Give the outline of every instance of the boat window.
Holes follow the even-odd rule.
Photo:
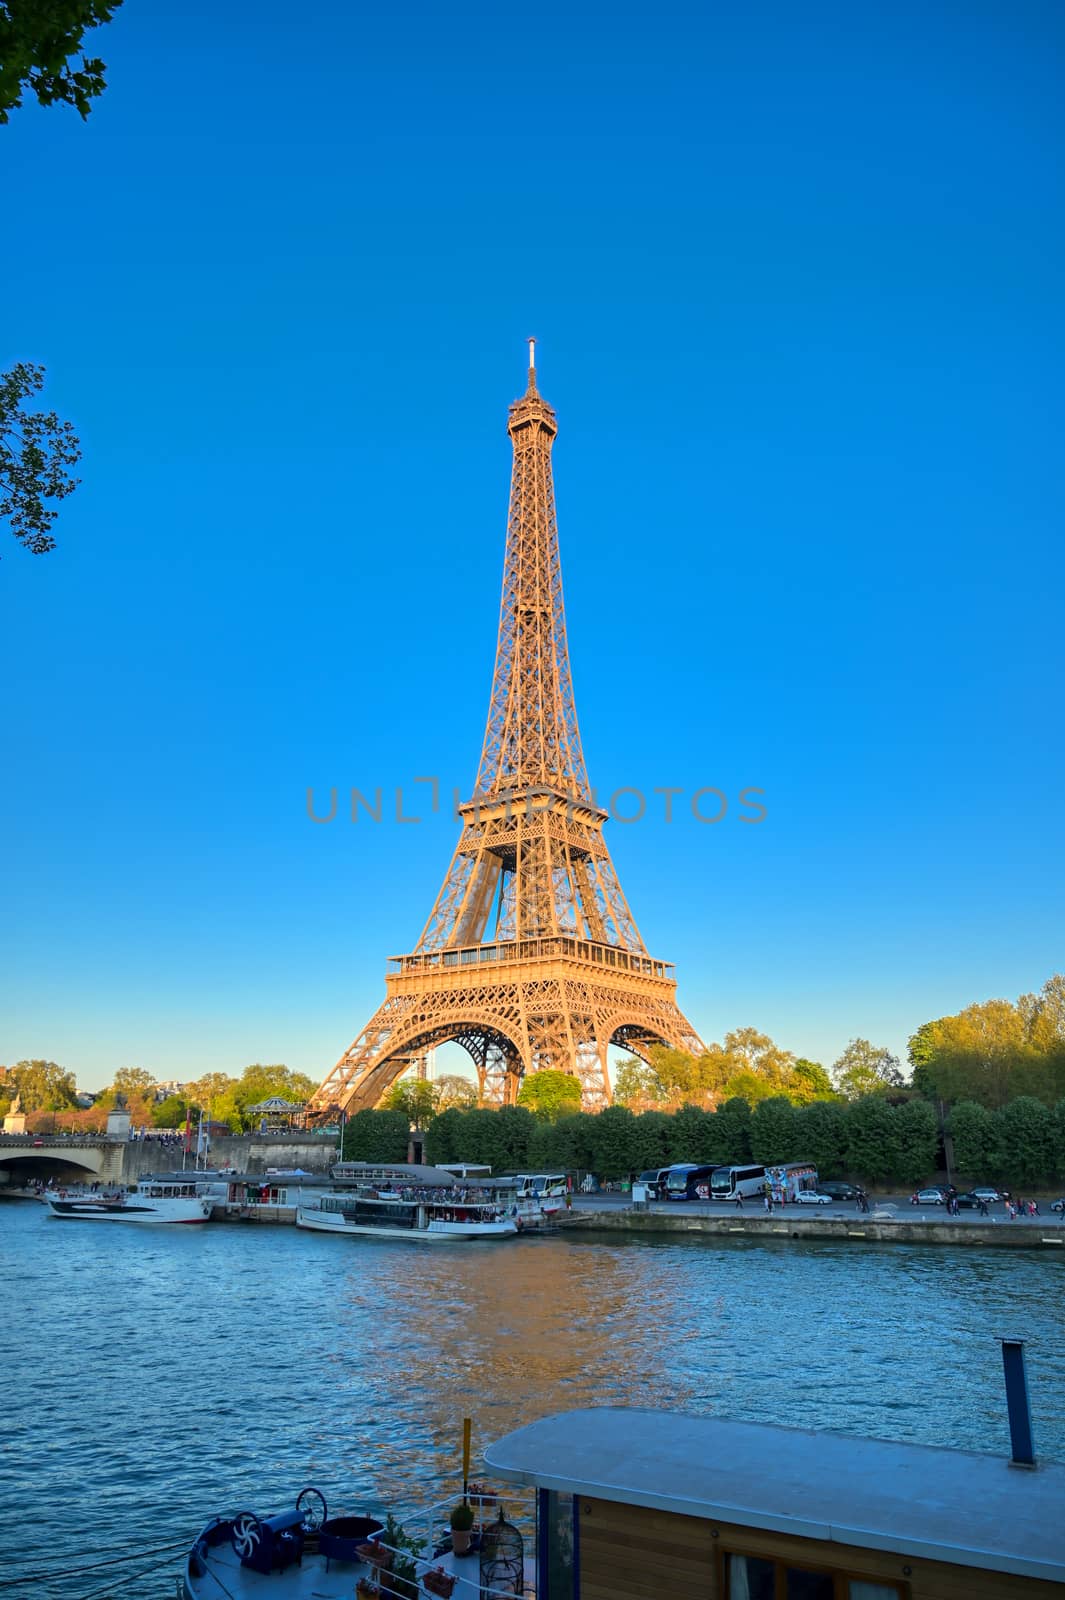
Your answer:
[[[574,1545],[575,1500],[572,1495],[541,1489],[538,1493],[540,1572],[538,1591],[543,1600],[572,1600],[576,1592]]]
[[[727,1560],[727,1600],[775,1600],[776,1590],[776,1566],[774,1562],[748,1556],[728,1555]]]
[[[835,1592],[835,1584],[831,1574],[789,1567],[785,1569],[785,1593],[788,1600],[834,1600]]]
[[[906,1585],[853,1577],[844,1572],[792,1565],[783,1560],[729,1553],[724,1556],[725,1585],[724,1590],[726,1600],[901,1600],[909,1593]]]

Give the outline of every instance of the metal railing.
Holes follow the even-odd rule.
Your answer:
[[[414,1555],[407,1549],[389,1545],[378,1535],[367,1541],[389,1552],[392,1560],[411,1564],[422,1597],[435,1591],[424,1586],[425,1575],[442,1569],[446,1574],[475,1584],[481,1600],[515,1600],[515,1590],[480,1584],[478,1551],[471,1549],[469,1574],[463,1565],[449,1572],[444,1563],[447,1557],[465,1563],[466,1557],[455,1557],[446,1549],[438,1556],[433,1555],[450,1536],[450,1512],[456,1501],[437,1502],[410,1518],[414,1540],[421,1538],[429,1555]],[[536,1528],[534,1511],[522,1508],[514,1510],[507,1518],[522,1533],[527,1571],[535,1570]],[[485,1525],[495,1519],[503,1498],[495,1494],[471,1494],[466,1497],[474,1512],[473,1535],[483,1535]],[[396,1582],[397,1573],[368,1564],[376,1575],[373,1579],[383,1600],[409,1600],[409,1590]],[[526,1576],[521,1590],[522,1600],[536,1600],[536,1583]]]
[[[486,964],[515,963],[557,956],[584,961],[664,981],[674,982],[675,964],[656,960],[646,955],[564,934],[536,939],[501,941],[491,944],[447,948],[388,958],[387,971],[393,974],[411,974]]]

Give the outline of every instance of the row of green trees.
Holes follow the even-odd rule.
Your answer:
[[[733,1098],[711,1112],[689,1105],[676,1112],[634,1112],[621,1106],[549,1120],[522,1107],[449,1109],[430,1120],[425,1137],[426,1160],[436,1163],[464,1161],[490,1164],[495,1172],[523,1170],[591,1171],[611,1181],[645,1169],[686,1160],[700,1163],[812,1161],[824,1177],[845,1175],[867,1183],[913,1187],[933,1176],[942,1160],[937,1116],[930,1104],[917,1098],[897,1103],[877,1094],[854,1102],[822,1101],[796,1106],[780,1096],[752,1106]],[[958,1106],[950,1119],[957,1167],[962,1177],[1006,1182],[1019,1187],[1043,1187],[1065,1181],[1065,1100],[1054,1109],[1025,1097],[994,1113],[974,1104]],[[346,1159],[390,1161],[405,1160],[409,1134],[406,1116],[398,1111],[362,1111],[348,1121],[343,1149]]]
[[[797,1106],[782,1097],[761,1101],[753,1109],[744,1099],[732,1098],[713,1111],[688,1105],[673,1113],[654,1111],[635,1113],[622,1105],[545,1122],[516,1107],[498,1111],[447,1112],[429,1124],[425,1147],[430,1161],[489,1161],[496,1171],[525,1167],[540,1169],[589,1170],[608,1180],[678,1161],[702,1163],[812,1161],[825,1176],[850,1172],[872,1182],[919,1183],[937,1168],[938,1130],[935,1112],[923,1101],[894,1106],[878,1095],[858,1102],[817,1101]]]
[[[616,1072],[615,1101],[633,1110],[676,1109],[687,1103],[708,1108],[734,1097],[753,1105],[770,1098],[784,1098],[796,1105],[840,1099],[854,1102],[878,1094],[891,1098],[909,1092],[936,1105],[972,1101],[993,1111],[1020,1097],[1035,1098],[1050,1109],[1065,1097],[1065,975],[1055,973],[1037,993],[1024,994],[1014,1001],[996,999],[971,1005],[960,1012],[921,1024],[908,1042],[911,1077],[905,1078],[899,1060],[887,1049],[861,1037],[852,1039],[829,1068],[784,1049],[752,1026],[736,1029],[698,1055],[663,1047],[652,1049],[648,1063],[634,1058],[621,1062]],[[534,1104],[523,1086],[522,1100]]]
[[[188,1115],[195,1121],[202,1109],[216,1123],[226,1123],[235,1133],[256,1127],[258,1122],[250,1107],[276,1095],[298,1105],[309,1099],[316,1087],[312,1079],[281,1064],[250,1064],[238,1078],[222,1073],[209,1073],[184,1085],[181,1092],[161,1098],[158,1081],[148,1070],[136,1067],[120,1068],[90,1109],[79,1109],[73,1075],[51,1061],[31,1060],[0,1070],[0,1116],[8,1109],[17,1095],[22,1109],[31,1115],[57,1114],[63,1128],[90,1133],[102,1127],[119,1094],[124,1096],[134,1125],[161,1128],[180,1128]]]

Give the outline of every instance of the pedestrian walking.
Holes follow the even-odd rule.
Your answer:
[[[736,1198],[737,1209],[742,1211],[743,1207],[743,1201],[742,1194],[737,1193]]]
[[[767,1188],[764,1194],[764,1204],[766,1212],[771,1215],[773,1208],[772,1192]]]

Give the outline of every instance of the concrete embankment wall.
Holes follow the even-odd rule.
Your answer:
[[[938,1244],[1019,1249],[1043,1248],[1059,1250],[1065,1258],[1065,1225],[1055,1216],[1036,1225],[998,1221],[978,1224],[948,1221],[908,1219],[889,1220],[863,1215],[842,1217],[709,1215],[644,1212],[621,1208],[594,1212],[573,1212],[566,1220],[567,1227],[588,1231],[622,1232],[632,1235],[698,1234],[727,1238],[831,1239],[859,1244],[878,1243]]]
[[[284,1171],[299,1168],[306,1173],[327,1173],[338,1157],[336,1134],[322,1133],[297,1134],[292,1137],[266,1133],[247,1133],[211,1139],[210,1166],[233,1166],[240,1173],[264,1173],[270,1165]],[[155,1173],[166,1164],[166,1157],[170,1157],[170,1165],[181,1165],[181,1151],[166,1150],[166,1156],[149,1139],[143,1142],[130,1141],[125,1169]]]

